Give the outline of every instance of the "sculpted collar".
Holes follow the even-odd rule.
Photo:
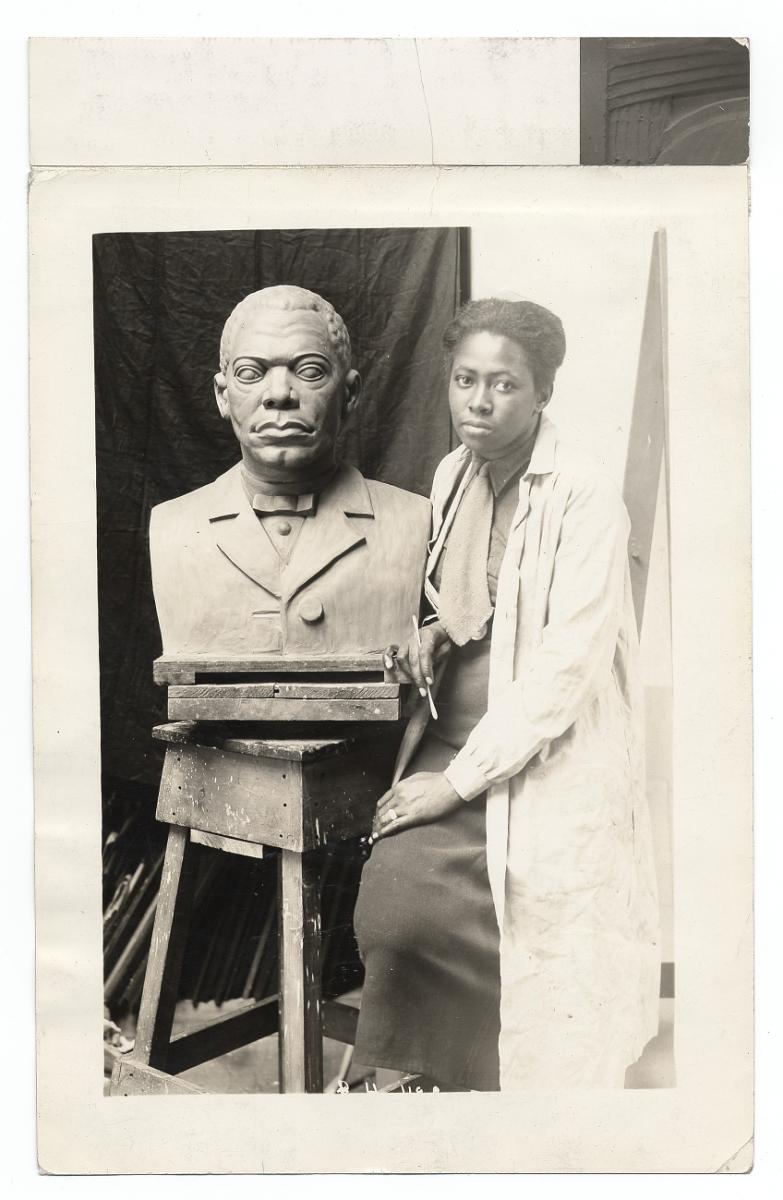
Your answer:
[[[329,506],[340,509],[347,516],[373,518],[374,514],[371,497],[365,479],[357,469],[342,464],[320,498],[322,505],[328,496]],[[240,512],[250,507],[244,487],[241,472],[242,466],[240,462],[215,481],[213,502],[209,517],[210,521],[219,521],[225,518],[238,516]]]
[[[351,518],[374,518],[374,512],[367,483],[356,468],[341,466],[332,482],[319,497],[318,513],[315,519],[303,521],[295,553],[281,578],[280,558],[271,541],[264,532],[245,494],[238,464],[211,485],[209,519],[218,547],[242,572],[272,595],[288,600],[333,562],[366,540],[365,523]]]
[[[239,465],[244,491],[252,503],[255,495],[278,498],[285,497],[290,508],[295,506],[294,502],[297,497],[307,496],[310,500],[310,507],[312,507],[312,497],[317,496],[329,485],[339,469],[338,464],[331,464],[324,470],[302,481],[288,482],[269,481],[257,475],[242,461]]]

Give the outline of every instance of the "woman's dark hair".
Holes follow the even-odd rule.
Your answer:
[[[551,388],[556,372],[564,360],[566,344],[562,322],[557,316],[544,307],[531,302],[489,298],[466,302],[458,311],[443,333],[443,345],[447,366],[450,367],[457,346],[470,334],[485,332],[506,337],[516,342],[524,351],[537,391]]]

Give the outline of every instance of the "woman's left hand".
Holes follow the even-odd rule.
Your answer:
[[[465,802],[441,772],[421,772],[402,780],[382,796],[377,805],[370,841],[374,841],[417,825],[433,822],[457,808]]]

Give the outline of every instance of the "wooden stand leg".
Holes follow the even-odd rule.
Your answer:
[[[323,1064],[321,1002],[320,937],[319,871],[311,856],[283,849],[280,854],[278,881],[280,952],[279,1027],[280,1091],[286,1093],[317,1093],[323,1091]]]
[[[171,1036],[178,985],[184,951],[196,872],[193,853],[187,854],[189,832],[187,828],[171,825],[169,831],[158,901],[137,1026],[135,1045],[132,1056],[135,1061],[165,1070],[167,1052]]]

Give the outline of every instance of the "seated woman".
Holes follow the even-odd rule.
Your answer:
[[[424,591],[433,615],[406,646],[387,648],[387,664],[425,693],[437,679],[438,720],[431,720],[404,777],[378,802],[372,855],[365,866],[355,915],[356,934],[366,971],[356,1048],[358,1062],[423,1075],[443,1089],[622,1087],[626,1070],[657,1030],[659,979],[656,887],[645,788],[637,637],[627,558],[628,518],[619,493],[591,462],[564,441],[544,413],[566,350],[562,323],[553,313],[531,302],[489,299],[466,303],[444,333],[452,421],[462,444],[439,465],[433,485],[433,535]]]

